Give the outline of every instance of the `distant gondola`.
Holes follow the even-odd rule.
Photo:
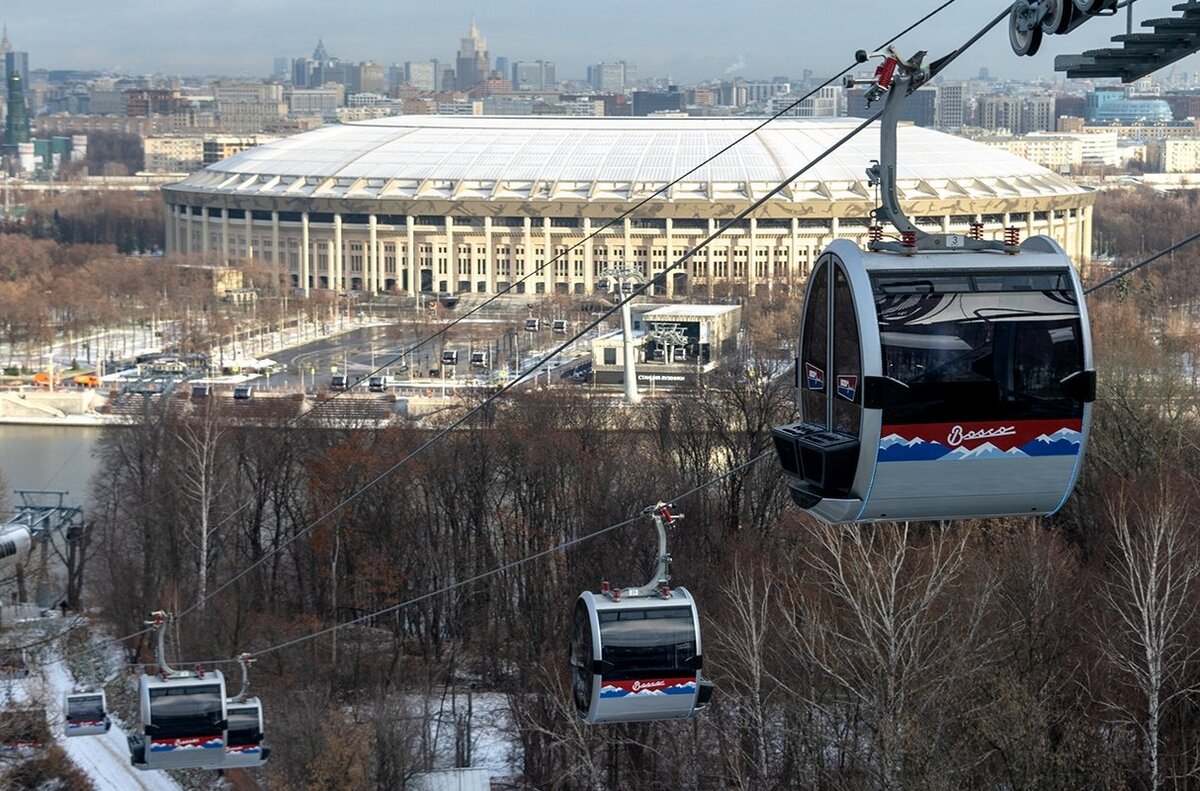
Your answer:
[[[578,599],[573,612],[570,655],[573,701],[579,717],[589,724],[689,718],[706,705],[713,689],[701,677],[702,661],[699,619],[693,597],[686,589],[668,587],[665,525],[682,516],[670,514],[669,507],[660,503],[651,513],[659,533],[659,565],[654,578],[645,586],[622,591],[605,583],[599,595],[585,590]]]
[[[107,713],[106,698],[103,690],[66,693],[64,697],[64,716],[65,732],[68,737],[72,737],[103,734],[108,732],[111,726],[111,720]]]

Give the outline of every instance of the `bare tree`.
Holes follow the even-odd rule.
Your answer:
[[[851,753],[861,744],[856,762],[874,787],[890,789],[927,784],[937,760],[948,763],[946,746],[956,737],[949,725],[956,713],[952,691],[966,688],[972,675],[982,667],[985,651],[984,615],[994,584],[990,578],[967,580],[967,530],[952,531],[944,526],[930,528],[924,540],[906,523],[855,529],[825,525],[813,527],[814,544],[807,558],[814,588],[796,606],[800,613],[796,637],[804,658],[834,691],[833,701],[821,715],[831,734],[842,730],[853,721],[860,732],[849,740]]]
[[[206,594],[211,555],[212,536],[215,529],[213,514],[218,501],[230,482],[221,473],[221,449],[226,428],[216,399],[207,399],[197,413],[182,421],[178,428],[177,439],[181,452],[177,470],[179,487],[187,499],[194,507],[195,529],[187,536],[197,551],[197,584],[196,601],[202,607]]]
[[[1196,543],[1186,525],[1186,508],[1164,482],[1145,502],[1132,502],[1123,492],[1113,496],[1110,507],[1114,543],[1112,574],[1102,590],[1110,621],[1102,631],[1104,655],[1134,695],[1132,702],[1112,701],[1112,705],[1139,730],[1143,741],[1145,781],[1154,790],[1164,782],[1161,755],[1164,716],[1169,706],[1184,695],[1196,691],[1187,681],[1188,672],[1200,656],[1200,646],[1189,638],[1195,617],[1194,597],[1199,569]]]

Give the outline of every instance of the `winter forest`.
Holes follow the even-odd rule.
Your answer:
[[[250,426],[217,400],[189,413],[149,411],[137,426],[107,429],[100,445],[100,473],[92,483],[84,597],[116,635],[137,632],[151,610],[192,610],[170,634],[168,652],[186,664],[298,641],[258,657],[253,686],[266,707],[273,759],[244,782],[271,789],[402,788],[415,773],[446,764],[434,747],[438,729],[452,731],[456,762],[470,765],[482,714],[500,715],[510,771],[495,787],[541,789],[1139,789],[1200,787],[1200,441],[1196,364],[1200,251],[1192,248],[1094,295],[1090,307],[1099,389],[1083,474],[1065,509],[1053,518],[829,527],[794,507],[771,447],[770,428],[793,420],[795,392],[779,353],[795,344],[799,297],[750,300],[744,355],[701,394],[656,399],[636,411],[556,391],[511,397],[422,450],[438,426],[386,429],[331,427],[279,415]],[[673,585],[687,587],[698,600],[712,703],[692,721],[588,727],[575,717],[567,665],[569,621],[576,595],[605,581],[638,585],[654,565],[654,532],[640,511],[658,501],[674,502],[686,518],[670,531]],[[1122,265],[1169,243],[1195,222],[1195,200],[1123,192],[1101,194],[1096,209],[1097,234]],[[21,293],[37,293],[27,272],[2,273],[17,318]],[[146,636],[124,646],[130,662],[152,662],[153,648]],[[132,673],[109,686],[117,706],[132,707]],[[756,462],[687,497],[679,496],[756,458]],[[546,551],[629,521],[564,551]],[[43,245],[49,240],[4,238],[0,244]],[[355,625],[310,638],[313,633],[357,618]],[[1099,266],[1084,278],[1094,283],[1111,272]]]

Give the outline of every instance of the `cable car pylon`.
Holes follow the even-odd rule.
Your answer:
[[[570,657],[573,699],[578,716],[589,724],[690,718],[707,705],[713,690],[711,683],[702,678],[701,630],[695,600],[685,588],[671,588],[666,530],[684,517],[671,511],[671,505],[661,502],[644,510],[654,524],[658,538],[656,566],[650,579],[642,586],[622,589],[603,581],[599,595],[585,590],[578,598],[573,612]]]

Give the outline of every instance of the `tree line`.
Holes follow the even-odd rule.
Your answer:
[[[256,667],[276,752],[266,774],[274,788],[319,788],[332,777],[353,778],[363,787],[394,788],[435,761],[432,735],[443,696],[504,695],[519,788],[1145,788],[1190,786],[1200,763],[1197,543],[1189,524],[1197,506],[1200,439],[1195,392],[1134,302],[1113,295],[1092,308],[1101,388],[1081,485],[1056,518],[828,528],[792,507],[774,458],[739,472],[678,505],[687,517],[671,537],[675,582],[694,591],[702,613],[707,673],[718,686],[713,702],[694,722],[587,728],[573,716],[566,667],[567,623],[575,594],[604,580],[640,582],[653,562],[649,525],[634,525],[409,607],[263,657]],[[374,612],[621,522],[644,506],[696,486],[771,448],[769,428],[793,416],[790,376],[772,376],[773,337],[771,351],[753,351],[699,398],[688,394],[630,412],[584,397],[532,392],[500,406],[390,473],[389,468],[429,438],[430,426],[355,430],[283,418],[249,427],[219,405],[149,413],[142,425],[106,431],[94,496],[101,509],[92,591],[119,632],[134,631],[149,610],[187,608],[253,562],[263,563],[185,619],[176,647],[183,658],[234,656]],[[466,727],[461,702],[448,729]]]

